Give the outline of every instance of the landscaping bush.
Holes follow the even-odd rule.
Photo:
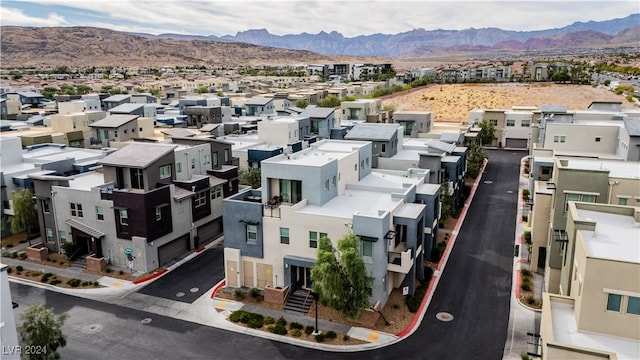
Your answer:
[[[124,273],[123,269],[122,271],[121,269],[119,272],[119,275],[123,275]]]
[[[302,335],[302,331],[299,329],[292,329],[290,333],[291,333],[292,336],[296,337],[300,337]]]
[[[10,243],[6,245],[6,248],[12,248],[14,245]]]
[[[245,316],[248,314],[247,311],[243,310],[237,310],[233,312],[232,312],[229,317],[229,320],[235,323],[236,322],[241,322],[241,318]]]
[[[7,268],[7,273],[10,274],[13,272],[13,269],[10,267]]]
[[[275,319],[274,318],[270,316],[266,316],[264,319],[264,324],[271,325],[269,324],[273,324],[275,323]]]
[[[23,271],[24,269],[21,265],[17,265],[19,266],[16,266],[16,269],[18,273]]]
[[[312,334],[314,330],[314,327],[312,326],[306,326],[304,330],[305,334],[308,335]]]
[[[260,295],[260,291],[259,289],[254,287],[249,290],[249,294],[252,299],[256,300],[258,299]]]
[[[351,337],[347,334],[344,334],[343,337],[343,341],[348,341],[350,338]]]
[[[320,343],[324,342],[325,338],[325,335],[321,333],[322,334],[319,334],[315,335],[315,340],[319,343]]]
[[[521,287],[521,290],[526,291],[530,291],[531,289],[531,284],[529,283],[523,282],[520,287]]]
[[[83,281],[81,285],[84,286],[91,286],[93,283],[90,281]]]
[[[281,335],[286,335],[288,332],[285,326],[277,324],[273,329],[273,333]]]
[[[534,296],[530,295],[526,297],[526,302],[531,305],[532,304],[534,304],[535,300]]]
[[[99,286],[99,282],[98,281],[94,281],[93,284],[94,287],[98,287]]]
[[[25,252],[21,252],[19,255],[19,257],[23,260],[27,259],[28,256],[27,255]]]
[[[528,215],[522,215],[522,220],[523,222],[527,222],[528,220]]]
[[[46,283],[50,280],[49,279],[53,276],[53,274],[49,272],[44,274],[43,274],[41,278],[41,282]]]
[[[338,336],[337,335],[334,331],[328,331],[325,336],[327,340],[328,339],[334,339]]]
[[[55,286],[56,285],[60,284],[62,281],[59,279],[53,279],[48,283]]]
[[[527,244],[531,244],[531,232],[527,230],[528,231],[524,231],[523,236],[523,238]]]
[[[263,319],[255,317],[251,317],[247,324],[247,326],[250,328],[259,329],[257,328],[262,328],[264,324],[263,321]]]
[[[282,316],[277,320],[276,325],[279,326],[285,326],[287,325],[287,321]]]
[[[531,269],[525,268],[523,268],[522,267],[521,272],[522,277],[530,277],[532,274],[530,270]]]
[[[244,298],[244,293],[241,289],[237,288],[235,288],[232,294],[234,299],[239,300]]]
[[[63,242],[61,246],[64,252],[67,256],[72,256],[75,252],[76,251],[76,247],[73,242]]]
[[[526,189],[524,189],[522,195],[524,201],[525,201],[529,200],[530,194],[530,190]]]
[[[107,273],[111,273],[112,271],[112,269],[111,268],[107,268],[106,271]]]
[[[81,284],[81,280],[80,279],[72,278],[67,281],[67,284],[72,287],[77,287]]]
[[[275,325],[270,325],[267,327],[267,331],[272,332],[270,333],[274,333],[275,329]]]
[[[18,257],[16,256],[18,256],[16,252],[12,252],[11,254],[10,252],[10,258],[14,258],[14,259]]]
[[[437,264],[440,260],[446,248],[446,242],[443,241],[439,243],[438,242],[437,246],[432,249],[431,256],[431,260]]]
[[[290,326],[290,329],[297,329],[301,330],[305,327],[303,325],[297,322],[291,322],[289,326]]]

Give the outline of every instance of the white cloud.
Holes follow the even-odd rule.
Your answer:
[[[67,24],[65,18],[55,13],[49,13],[46,18],[34,17],[25,15],[23,11],[19,9],[0,7],[0,19],[2,19],[2,25],[29,26],[62,26]]]

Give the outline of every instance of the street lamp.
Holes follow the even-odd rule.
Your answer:
[[[317,293],[312,291],[311,290],[310,295],[314,297],[315,303],[315,327],[313,333],[312,331],[312,335],[318,335],[321,333],[318,328],[318,301],[319,297]]]

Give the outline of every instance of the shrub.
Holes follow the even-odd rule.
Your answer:
[[[524,277],[530,277],[532,274],[530,270],[531,269],[526,268],[522,268],[521,271],[521,275]]]
[[[522,220],[523,222],[527,222],[528,220],[528,215],[522,215]]]
[[[276,325],[279,326],[285,326],[287,325],[287,321],[282,316],[277,320]]]
[[[521,287],[521,290],[526,291],[530,291],[531,289],[531,284],[529,283],[523,282],[520,287]]]
[[[111,268],[107,268],[106,271],[107,273],[111,273],[112,271],[112,269]]]
[[[315,335],[315,340],[319,343],[320,343],[324,342],[325,338],[325,335],[321,333],[322,334],[319,334]]]
[[[57,264],[57,260],[56,259],[52,259],[51,262],[55,264],[56,262]]]
[[[77,287],[81,284],[81,280],[80,279],[72,278],[67,281],[67,284],[72,287]]]
[[[291,322],[289,326],[290,326],[290,329],[297,329],[301,330],[305,327],[303,325],[297,322]]]
[[[530,295],[526,297],[526,302],[531,305],[532,304],[534,304],[535,300],[534,296]]]
[[[11,252],[13,253],[9,253],[11,254],[10,257],[15,259],[18,256],[16,252]]]
[[[119,272],[119,275],[123,275],[124,273],[123,269],[122,271],[121,269]]]
[[[393,305],[392,303],[392,308],[395,309],[399,309],[400,307],[401,306],[395,303]]]
[[[53,279],[48,283],[55,286],[56,285],[60,284],[62,281],[59,279]]]
[[[271,325],[269,324],[273,324],[275,323],[275,319],[274,318],[270,316],[266,316],[264,319],[264,324]]]
[[[260,295],[260,291],[259,289],[254,287],[249,290],[249,294],[251,298],[255,300],[256,298],[257,300]]]
[[[327,340],[328,339],[334,339],[338,336],[337,335],[334,331],[328,331],[325,336]]]
[[[288,332],[285,326],[277,324],[276,325],[273,329],[273,333],[281,335],[286,335]]]
[[[292,336],[296,337],[300,337],[302,335],[302,331],[299,329],[292,329],[290,333],[291,333]]]
[[[41,282],[46,283],[50,280],[49,279],[53,276],[53,274],[49,272],[44,274],[43,274],[41,278]]]
[[[6,245],[6,248],[12,248],[14,245],[10,243]]]
[[[262,328],[264,324],[263,321],[263,319],[255,317],[251,317],[246,325],[250,328],[259,329],[257,328]]]
[[[527,201],[529,199],[530,195],[530,190],[526,189],[524,189],[522,194],[523,200]]]
[[[93,284],[94,287],[98,287],[99,286],[99,282],[98,281],[94,281]]]
[[[237,310],[233,312],[232,312],[229,317],[229,320],[235,323],[236,322],[240,322],[242,317],[246,315],[248,313],[244,310]]]
[[[245,294],[244,293],[241,289],[237,288],[233,291],[232,295],[234,299],[239,300],[243,299]]]
[[[10,267],[7,268],[7,273],[10,274],[13,272],[13,269]]]
[[[350,338],[351,337],[347,334],[344,334],[343,337],[343,341],[348,341]]]
[[[531,244],[531,232],[527,230],[528,231],[524,231],[523,236],[523,238],[527,244]]]
[[[267,331],[272,332],[270,333],[274,333],[275,329],[275,326],[274,325],[270,325],[267,327]]]
[[[20,265],[16,266],[16,268],[17,272],[21,272],[25,269]]]
[[[304,330],[305,334],[308,335],[312,334],[314,330],[314,327],[309,325],[310,326],[306,326]]]
[[[90,281],[83,281],[81,285],[84,286],[91,286],[93,283]]]
[[[19,256],[22,260],[27,259],[28,256],[27,255],[25,252],[21,252],[19,255]]]

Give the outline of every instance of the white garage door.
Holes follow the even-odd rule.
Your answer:
[[[521,149],[527,148],[527,139],[523,139],[507,138],[506,141],[505,147],[510,148],[523,148]]]
[[[166,244],[158,248],[158,252],[159,262],[161,267],[177,259],[186,254],[189,250],[189,235],[185,235]]]

